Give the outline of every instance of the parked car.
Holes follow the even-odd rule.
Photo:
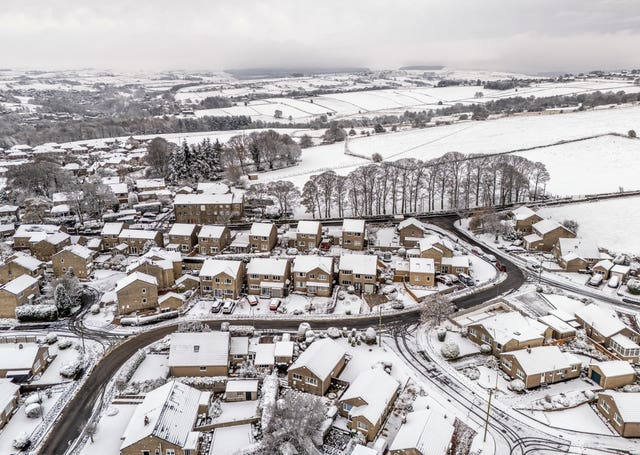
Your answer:
[[[269,305],[269,309],[273,311],[277,311],[279,308],[282,302],[280,298],[272,298]]]
[[[473,248],[472,247],[471,252],[474,254],[479,256],[483,254],[482,251],[478,248]]]
[[[250,306],[254,306],[258,305],[259,301],[258,297],[254,295],[248,295],[246,298],[246,299]]]
[[[475,281],[472,277],[467,274],[463,273],[459,273],[458,276],[459,280],[465,285],[470,287],[475,285]]]
[[[527,268],[535,272],[540,272],[542,269],[543,268],[539,265],[541,264],[533,263],[529,262],[528,264],[527,262]]]
[[[619,276],[615,275],[609,279],[608,286],[612,288],[616,288],[618,287],[620,283],[620,279]]]
[[[394,301],[391,306],[392,306],[393,310],[394,309],[400,310],[405,308],[405,306],[403,302],[398,301]]]
[[[498,270],[502,272],[506,272],[507,269],[505,265],[500,262],[496,262],[495,265]]]
[[[452,283],[458,283],[460,281],[458,277],[454,274],[447,274]]]
[[[441,274],[436,277],[436,281],[446,285],[450,285],[453,284],[450,277],[449,276],[445,274]]]
[[[213,313],[219,313],[221,310],[223,306],[224,302],[221,300],[220,300],[217,299],[212,302],[211,311]]]
[[[222,308],[222,313],[225,314],[230,314],[234,311],[236,306],[236,302],[232,300],[226,300]]]
[[[603,275],[598,273],[596,273],[588,280],[587,284],[591,286],[597,287],[601,285],[603,281]]]
[[[494,255],[490,254],[486,254],[482,257],[488,261],[494,263],[498,262],[497,261],[497,259]]]

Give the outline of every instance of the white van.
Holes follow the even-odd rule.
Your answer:
[[[608,286],[612,288],[616,288],[618,287],[620,283],[620,279],[618,275],[614,275],[616,276],[613,276],[609,279]]]
[[[230,300],[226,300],[223,306],[222,311],[223,314],[231,314],[234,310],[236,306],[236,302],[232,300],[228,299]]]
[[[591,286],[597,287],[601,285],[603,281],[603,275],[598,273],[595,273],[589,280],[587,284]]]

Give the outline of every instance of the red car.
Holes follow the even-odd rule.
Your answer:
[[[259,301],[259,299],[254,295],[248,295],[246,298],[250,306],[254,306],[258,305]]]
[[[281,304],[281,299],[277,298],[272,298],[270,302],[269,309],[273,311],[277,311]]]
[[[503,264],[499,262],[496,262],[495,265],[498,270],[502,272],[506,272],[506,266]]]

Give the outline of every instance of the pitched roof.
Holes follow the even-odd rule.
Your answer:
[[[200,238],[212,238],[216,239],[222,237],[223,233],[226,228],[225,226],[215,225],[203,225],[197,236]]]
[[[581,238],[558,238],[558,246],[561,256],[566,260],[571,260],[566,256],[572,253],[583,259],[597,259],[600,257],[600,253],[597,244],[593,241]]]
[[[241,261],[227,260],[217,260],[209,258],[210,259],[206,259],[199,273],[199,276],[204,276],[211,277],[224,273],[232,277],[237,277],[239,273],[242,263]]]
[[[500,356],[513,356],[518,362],[524,372],[527,376],[535,374],[539,374],[555,370],[567,369],[574,365],[581,364],[581,361],[573,355],[562,351],[556,346],[542,346],[529,349],[523,349],[504,353]]]
[[[340,257],[339,264],[339,271],[351,271],[355,274],[376,275],[377,271],[377,257],[373,255],[344,254]]]
[[[79,244],[74,244],[64,248],[59,252],[54,255],[57,255],[63,252],[68,252],[81,258],[86,260],[92,258],[94,254],[94,251],[86,247]]]
[[[191,236],[196,228],[196,224],[178,223],[174,223],[167,235],[173,236],[171,235],[180,236]]]
[[[250,235],[264,237],[268,237],[271,233],[275,226],[273,223],[267,223],[253,222],[249,234]]]
[[[18,277],[5,284],[4,286],[0,287],[0,289],[4,290],[12,294],[17,295],[32,286],[39,281],[35,278],[26,274]]]
[[[303,220],[298,222],[296,232],[299,234],[317,234],[318,230],[321,225],[318,221]]]
[[[448,419],[440,412],[434,408],[430,408],[419,411],[411,412],[406,415],[406,422],[400,428],[389,448],[393,451],[416,449],[423,455],[438,455],[446,453],[452,438],[454,432],[453,419]]]
[[[34,343],[0,343],[0,370],[31,370],[39,350],[40,346]]]
[[[626,328],[626,325],[622,322],[610,311],[606,311],[597,305],[595,304],[590,304],[575,310],[575,315],[605,337],[611,337]]]
[[[138,280],[142,281],[151,285],[157,286],[157,279],[153,276],[136,271],[118,281],[116,285],[116,292],[128,286]]]
[[[435,266],[433,258],[415,258],[413,257],[409,259],[409,268],[410,272],[421,273],[435,273]]]
[[[257,258],[253,257],[249,263],[247,269],[248,274],[268,275],[285,276],[289,261],[288,259],[268,258]]]
[[[511,312],[504,312],[495,314],[490,317],[483,319],[471,324],[472,325],[480,324],[493,337],[495,341],[503,345],[511,340],[515,340],[522,342],[534,339],[543,338],[546,326],[533,319],[524,316],[518,312],[513,311]]]
[[[14,237],[26,237],[30,238],[39,235],[44,237],[47,234],[52,234],[60,231],[60,226],[54,225],[49,225],[23,224],[18,226],[14,235]]]
[[[640,393],[630,393],[609,391],[607,392],[601,392],[600,395],[608,396],[612,398],[619,412],[620,416],[625,423],[640,423]]]
[[[156,236],[157,232],[152,230],[130,229],[124,229],[119,233],[119,238],[130,239],[141,239],[154,240]]]
[[[561,227],[567,231],[569,230],[556,221],[551,219],[543,219],[543,220],[536,222],[531,227],[544,236],[546,234],[559,227]]]
[[[197,416],[201,392],[198,390],[176,381],[172,381],[148,393],[142,403],[137,406],[124,432],[121,450],[152,435],[183,448],[191,436],[193,427]]]
[[[635,375],[635,371],[628,361],[621,360],[609,360],[611,361],[595,362],[591,366],[597,366],[605,376],[609,377],[618,376],[631,375]]]
[[[327,378],[346,353],[345,349],[337,343],[331,339],[325,338],[314,342],[303,352],[289,368],[290,370],[305,367],[319,378],[323,379]]]
[[[227,193],[225,194],[177,194],[174,200],[174,205],[191,205],[224,204],[241,203],[242,197],[233,193]]]
[[[412,226],[412,225],[417,227],[423,231],[426,231],[424,224],[415,218],[411,217],[404,220],[398,224],[398,230],[401,230],[405,228],[405,227]]]
[[[528,207],[524,206],[521,206],[511,212],[512,213],[514,218],[518,221],[526,220],[532,216],[537,215],[535,211],[534,211]]]
[[[229,332],[197,332],[177,333],[171,334],[170,351],[168,363],[169,366],[214,366],[227,365],[229,352]]]
[[[119,222],[108,222],[104,224],[104,225],[101,232],[101,235],[119,235],[123,228],[124,224],[125,223]]]
[[[317,268],[329,274],[333,274],[333,258],[328,256],[304,255],[306,256],[296,256],[293,261],[292,273],[301,272],[306,273]]]
[[[364,233],[365,229],[365,221],[361,219],[344,219],[342,227],[343,232]]]
[[[6,262],[12,262],[17,264],[33,272],[41,267],[44,263],[36,258],[32,256],[20,253],[11,258]]]
[[[360,398],[367,404],[360,406],[354,406],[349,412],[350,417],[362,416],[374,425],[382,416],[385,410],[393,398],[400,385],[397,380],[392,377],[381,368],[373,368],[362,372],[353,380],[340,399],[341,402],[347,401],[354,398]]]

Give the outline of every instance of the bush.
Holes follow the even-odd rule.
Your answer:
[[[55,305],[42,304],[44,305],[21,305],[16,308],[16,318],[21,322],[34,322],[55,321],[58,317],[58,311]]]
[[[443,357],[450,360],[458,358],[460,354],[460,349],[458,344],[452,341],[444,343],[441,349],[441,353]]]
[[[97,314],[100,312],[100,308],[99,304],[95,303],[97,304],[93,304],[90,308],[90,312],[93,314]]]
[[[58,349],[63,350],[64,350],[72,346],[73,345],[73,341],[70,339],[66,338],[59,341],[58,345]]]
[[[509,383],[509,387],[512,391],[519,392],[523,391],[525,388],[525,384],[522,380],[518,379],[517,379],[515,380],[514,380]]]
[[[84,361],[82,357],[80,357],[74,361],[73,361],[62,366],[59,372],[60,375],[66,378],[71,379],[75,378],[83,371],[84,367]]]
[[[304,322],[300,324],[298,329],[297,334],[299,340],[304,340],[305,335],[311,328],[310,324],[306,322]]]
[[[333,339],[339,338],[341,337],[341,333],[339,329],[335,327],[329,327],[326,331],[327,335],[331,338],[335,338]]]
[[[633,129],[628,131],[628,137],[632,138],[636,138],[637,136],[635,130],[634,131]]]
[[[636,279],[632,279],[628,281],[627,285],[627,289],[630,294],[636,295],[640,295],[640,280]]]
[[[480,352],[483,354],[488,354],[492,352],[492,347],[488,344],[482,344],[480,348]]]
[[[30,437],[26,432],[22,432],[13,440],[12,445],[15,449],[20,450],[24,450],[28,448],[31,444]]]
[[[25,412],[28,418],[36,418],[41,417],[42,413],[42,406],[38,403],[31,403],[25,407]]]
[[[367,328],[364,334],[364,340],[366,344],[371,345],[375,344],[376,342],[377,336],[376,331],[374,328],[370,327],[368,328]]]
[[[51,332],[47,334],[45,338],[45,342],[50,345],[55,344],[58,340],[57,334],[52,332]]]

